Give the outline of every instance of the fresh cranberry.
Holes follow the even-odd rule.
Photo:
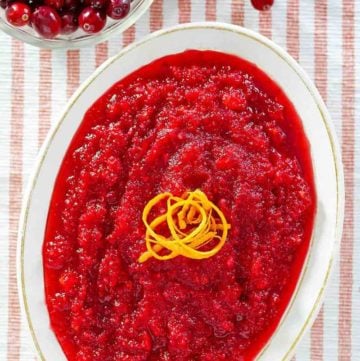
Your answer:
[[[7,5],[7,0],[0,0],[0,7],[4,9],[6,9],[6,8],[8,4]]]
[[[64,8],[68,10],[74,10],[80,8],[81,8],[82,4],[80,1],[81,0],[63,0],[64,4]]]
[[[100,8],[98,9],[102,8],[106,7],[106,6],[108,2],[108,0],[90,0],[91,4],[90,5],[95,8]]]
[[[60,10],[64,5],[64,0],[44,0],[44,5],[50,6],[51,7],[57,10]]]
[[[129,0],[109,0],[109,2],[107,8],[107,15],[112,18],[117,20],[123,18],[129,13],[130,9],[130,5],[131,1]]]
[[[30,20],[31,12],[31,8],[26,4],[18,2],[16,2],[7,7],[6,11],[6,15],[7,21],[11,24],[15,26],[23,26],[28,24]]]
[[[100,10],[92,8],[93,7],[85,7],[80,14],[78,19],[80,27],[87,33],[91,33],[90,34],[99,32],[103,29],[106,23],[106,17]]]
[[[70,34],[74,32],[78,29],[78,20],[74,13],[69,12],[64,14],[61,17],[62,24],[61,27],[61,33],[64,34]]]
[[[40,0],[27,0],[26,3],[33,9],[34,9],[42,4],[42,1]]]
[[[274,0],[251,0],[251,2],[254,8],[261,11],[269,10],[273,4],[274,2]]]
[[[34,12],[31,19],[33,27],[37,32],[45,38],[50,39],[56,37],[60,33],[61,27],[61,19],[56,10],[48,6],[39,6]]]
[[[85,7],[86,6],[90,6],[94,8],[100,9],[105,8],[108,2],[108,0],[82,0]]]

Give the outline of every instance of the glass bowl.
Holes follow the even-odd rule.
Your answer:
[[[137,21],[150,6],[153,0],[133,0],[131,3],[131,8],[129,14],[124,19],[118,20],[114,20],[108,17],[105,27],[99,33],[93,34],[88,34],[80,29],[73,33],[68,35],[59,34],[56,38],[50,39],[46,39],[42,37],[31,26],[17,27],[13,26],[7,22],[4,9],[0,7],[0,29],[11,36],[30,44],[38,47],[55,49],[58,48],[79,48],[79,47],[92,45],[104,41],[115,33],[120,33],[124,31]]]

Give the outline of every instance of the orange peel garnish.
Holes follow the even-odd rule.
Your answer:
[[[138,261],[142,263],[153,257],[159,260],[170,260],[180,255],[189,258],[198,260],[212,257],[219,252],[226,242],[228,232],[231,226],[220,209],[208,199],[204,192],[198,189],[192,192],[187,192],[181,197],[177,197],[168,192],[162,193],[156,196],[149,201],[143,210],[142,219],[146,229],[146,233],[145,238],[147,250],[139,257]],[[149,215],[155,206],[166,199],[166,211],[155,218],[149,222]],[[170,236],[166,237],[155,230],[161,225],[166,225],[168,232]],[[211,249],[204,250],[200,249],[214,240],[218,241],[212,245]]]

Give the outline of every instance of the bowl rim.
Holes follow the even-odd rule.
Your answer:
[[[125,18],[110,25],[110,27],[104,29],[98,33],[92,34],[88,34],[84,33],[82,37],[67,40],[58,38],[50,39],[41,38],[27,32],[24,28],[20,27],[17,28],[9,24],[0,16],[0,29],[10,36],[29,44],[40,48],[57,49],[78,49],[86,46],[95,45],[108,39],[115,33],[122,33],[135,23],[150,7],[154,0],[141,0],[141,2],[136,5]]]
[[[185,29],[212,29],[232,32],[246,36],[268,47],[284,60],[299,77],[313,98],[319,111],[329,139],[335,171],[337,189],[336,198],[336,220],[333,247],[322,285],[317,294],[313,305],[298,333],[282,360],[288,360],[293,354],[301,338],[314,321],[318,313],[333,270],[341,239],[344,219],[345,191],[343,169],[340,148],[329,112],[317,89],[310,78],[298,63],[281,47],[264,36],[252,30],[236,25],[219,22],[195,22],[181,24],[154,32],[127,46],[115,55],[107,60],[90,75],[79,87],[65,105],[63,112],[58,119],[51,127],[34,163],[32,172],[29,178],[28,185],[24,194],[18,230],[17,247],[17,282],[21,309],[26,317],[28,327],[37,353],[41,360],[46,361],[39,344],[32,322],[25,291],[24,268],[24,255],[27,221],[33,190],[37,181],[45,158],[55,136],[70,110],[82,94],[98,76],[113,63],[121,58],[125,54],[155,38],[160,37],[169,33],[181,31]],[[291,309],[303,280],[313,248],[313,235],[305,261],[295,289],[278,325],[262,349],[256,357],[257,360],[265,351],[278,331]]]

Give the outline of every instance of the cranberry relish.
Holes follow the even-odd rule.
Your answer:
[[[315,210],[315,196],[309,147],[298,117],[291,103],[275,83],[254,65],[236,57],[210,51],[188,51],[160,59],[144,67],[117,83],[92,105],[88,111],[66,154],[57,179],[50,207],[43,250],[46,296],[52,327],[66,355],[69,360],[129,360],[133,361],[158,360],[194,361],[251,360],[257,355],[277,326],[294,290],[309,246]],[[200,188],[224,213],[231,227],[227,241],[219,253],[207,260],[193,260],[180,256],[168,261],[149,260],[140,265],[138,258],[146,250],[144,241],[145,229],[140,217],[144,206],[156,194],[167,191],[177,195]]]

